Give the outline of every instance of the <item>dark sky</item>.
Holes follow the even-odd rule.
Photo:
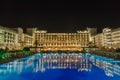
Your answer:
[[[88,0],[90,1],[72,2],[64,2],[60,1],[54,2],[31,2],[33,1],[26,2],[28,1],[24,2],[6,1],[6,0],[4,2],[0,2],[0,25],[8,27],[19,27],[19,26],[24,28],[27,27],[37,27],[40,29],[45,29],[49,31],[47,32],[74,32],[77,30],[85,29],[87,27],[94,27],[98,28],[99,31],[99,33],[102,28],[107,27],[113,28],[118,27],[120,26],[120,6],[119,2],[111,1],[94,1]]]

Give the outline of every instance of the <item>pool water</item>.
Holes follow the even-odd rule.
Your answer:
[[[79,53],[80,54],[75,53],[67,54],[63,53],[59,54],[57,53],[45,54],[37,53],[39,54],[35,54],[35,55],[20,59],[0,65],[0,80],[120,80],[120,61],[108,58],[95,55],[92,55],[88,53],[87,54],[83,54]]]

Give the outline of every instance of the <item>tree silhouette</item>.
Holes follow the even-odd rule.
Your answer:
[[[38,43],[36,39],[34,43],[35,47],[35,51],[37,52]]]

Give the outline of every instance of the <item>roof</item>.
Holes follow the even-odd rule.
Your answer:
[[[14,30],[7,27],[0,26],[0,29],[6,30],[16,33],[18,32]]]

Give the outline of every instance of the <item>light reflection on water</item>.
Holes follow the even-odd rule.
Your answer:
[[[46,70],[53,69],[75,69],[79,72],[85,71],[87,72],[91,72],[93,66],[97,67],[103,70],[106,75],[107,76],[114,77],[114,75],[120,76],[120,61],[115,60],[106,58],[105,57],[101,57],[96,55],[86,54],[74,54],[76,53],[70,54],[54,54],[50,53],[52,54],[37,54],[33,56],[28,57],[21,59],[11,62],[0,65],[0,77],[16,74],[21,74],[27,71],[33,72],[34,73],[41,72],[45,72]]]

